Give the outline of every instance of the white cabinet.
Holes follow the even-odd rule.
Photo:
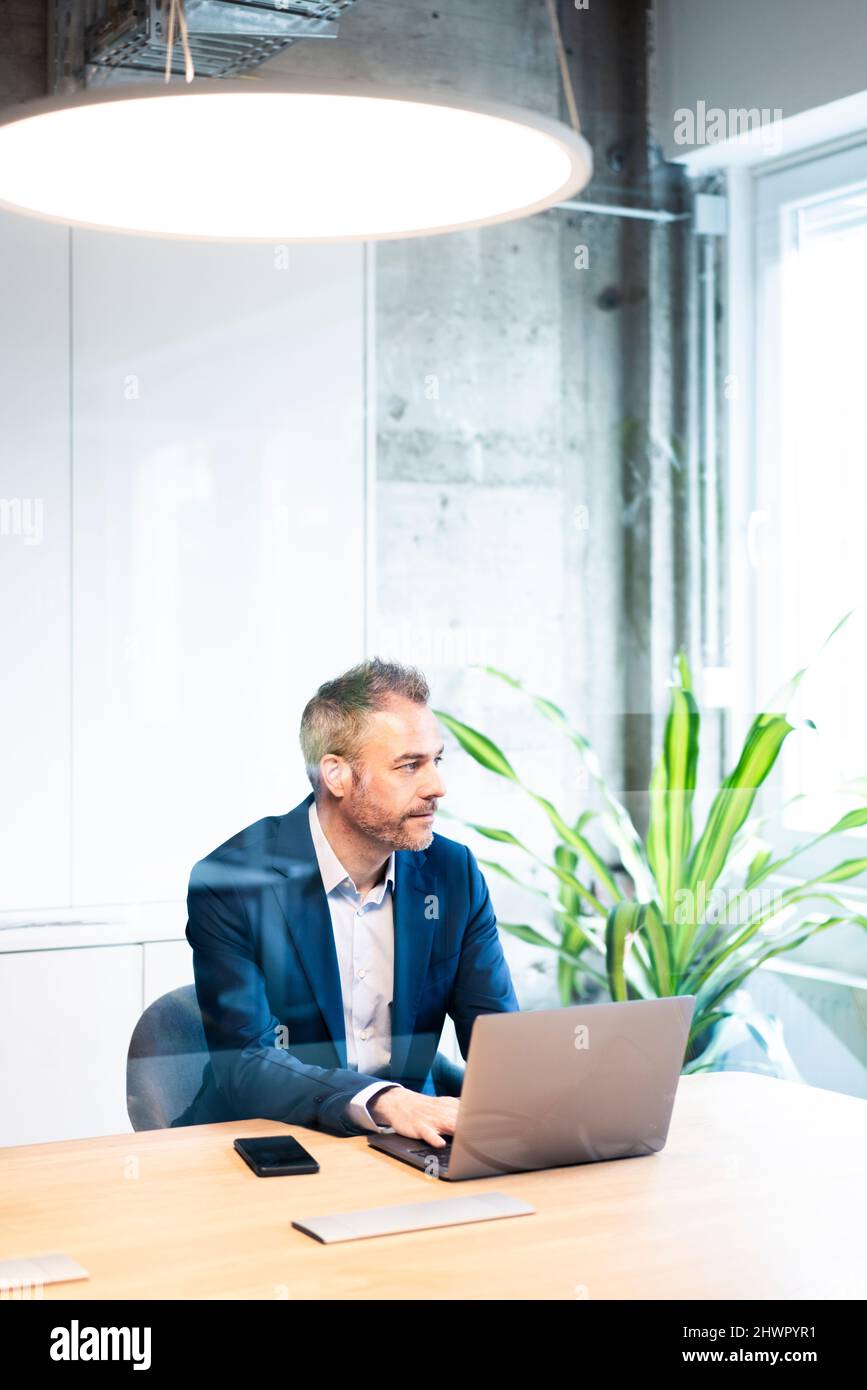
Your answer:
[[[142,945],[120,945],[80,949],[40,950],[0,954],[0,1144],[22,1144],[131,1131],[126,1108],[126,1056],[132,1032],[141,1012],[142,982]]]
[[[192,951],[185,938],[135,941],[136,929],[128,924],[30,928],[14,929],[14,947],[32,937],[34,949],[0,949],[0,1145],[35,1143],[131,1130],[126,1105],[127,1052],[134,1029],[145,1008],[163,995],[193,982]],[[64,937],[79,944],[60,949],[51,944]],[[92,945],[100,936],[116,944]],[[178,923],[183,919],[183,904],[178,904]],[[164,932],[167,926],[155,923],[155,931]]]
[[[194,982],[192,949],[185,939],[180,941],[147,942],[143,947],[143,1009],[165,994]]]

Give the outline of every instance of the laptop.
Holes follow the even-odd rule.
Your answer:
[[[455,1132],[444,1148],[395,1134],[370,1134],[368,1145],[448,1182],[655,1154],[664,1148],[695,1005],[695,995],[682,996],[585,1005],[553,1009],[481,1014],[474,1019]]]

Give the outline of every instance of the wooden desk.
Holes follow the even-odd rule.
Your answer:
[[[234,1136],[285,1132],[289,1127],[272,1122],[250,1121],[0,1149],[0,1257],[64,1251],[90,1269],[90,1281],[45,1287],[45,1298],[279,1299],[284,1298],[469,1299],[867,1298],[867,1101],[745,1073],[728,1072],[681,1078],[667,1145],[659,1155],[462,1183],[444,1183],[369,1149],[363,1137],[339,1139],[298,1127],[290,1128],[322,1165],[320,1174],[259,1180],[232,1150]],[[491,1223],[324,1246],[290,1227],[292,1217],[500,1189],[535,1204],[538,1214]]]

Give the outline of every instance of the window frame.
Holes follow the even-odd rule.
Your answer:
[[[781,483],[780,364],[782,344],[781,268],[789,232],[791,207],[867,185],[867,132],[841,147],[814,148],[795,157],[727,171],[730,203],[728,377],[738,388],[728,399],[730,554],[732,585],[731,657],[735,672],[735,699],[730,721],[730,762],[734,762],[752,717],[793,672],[783,669],[780,646],[768,637],[774,633],[772,586],[758,584],[756,559],[761,551],[761,532],[778,507]],[[846,834],[802,854],[770,882],[785,888],[815,876],[846,857],[867,857],[867,839]],[[766,828],[776,857],[794,850],[819,832],[782,826],[783,793],[780,763],[757,795],[752,814],[773,816]],[[867,958],[863,928],[849,927],[836,930],[799,950],[796,958],[864,968]],[[838,895],[862,912],[867,904],[866,874],[838,886]],[[818,902],[816,911],[831,916],[832,904]],[[831,946],[835,935],[841,947]]]

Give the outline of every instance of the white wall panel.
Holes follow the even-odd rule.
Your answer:
[[[70,678],[69,523],[70,518],[68,268],[69,233],[65,228],[0,212],[0,741],[0,909],[52,906],[69,901]]]
[[[364,545],[364,390],[363,249],[359,246],[290,247],[280,248],[155,240],[77,231],[73,234],[74,551],[73,903],[183,899],[192,862],[249,821],[290,808],[308,789],[296,743],[302,707],[318,683],[362,656]]]

